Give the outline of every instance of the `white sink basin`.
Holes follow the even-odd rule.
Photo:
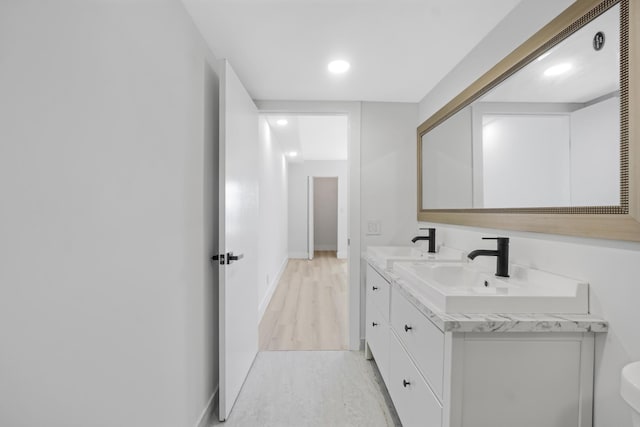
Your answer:
[[[635,362],[625,366],[622,371],[621,380],[621,394],[623,398],[633,409],[633,414],[634,426],[640,425],[640,362]]]
[[[433,263],[399,262],[394,265],[395,272],[418,293],[426,297],[434,308],[445,313],[543,313],[584,314],[588,313],[588,284],[580,281],[545,272],[512,264],[509,278],[499,278],[490,273],[482,272],[475,269],[468,263]]]
[[[372,258],[380,264],[384,265],[388,269],[393,268],[394,263],[403,261],[422,262],[460,262],[465,254],[461,251],[443,246],[442,245],[437,253],[429,253],[425,250],[410,246],[371,246],[367,248],[367,255]]]

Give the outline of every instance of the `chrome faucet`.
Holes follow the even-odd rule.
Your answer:
[[[416,236],[410,240],[414,243],[415,243],[420,240],[426,240],[429,242],[428,245],[428,252],[430,253],[434,253],[436,252],[435,248],[436,238],[436,229],[434,228],[420,228],[420,230],[428,230],[429,234],[426,236]]]
[[[497,250],[488,250],[480,249],[472,251],[468,254],[468,258],[472,260],[478,256],[496,256],[497,258],[495,275],[499,277],[509,277],[508,271],[509,255],[509,238],[505,237],[498,237],[492,238],[484,237],[483,240],[497,240]]]

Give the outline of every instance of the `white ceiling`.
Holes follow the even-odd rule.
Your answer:
[[[347,143],[348,137],[348,117],[344,115],[294,115],[270,114],[265,116],[274,136],[282,149],[286,153],[294,151],[299,155],[295,157],[287,157],[290,162],[299,162],[303,160],[346,160],[348,153]],[[277,120],[285,119],[289,122],[285,126],[278,125]]]
[[[620,7],[616,5],[603,14],[586,25],[550,50],[548,55],[542,55],[495,88],[482,98],[481,102],[535,102],[558,103],[586,103],[619,90],[620,14]],[[572,68],[565,73],[555,76],[545,76],[544,72],[550,67],[564,63],[572,64]],[[593,48],[593,37],[598,32],[604,32],[605,42],[601,50],[597,51]]]
[[[224,0],[182,0],[216,57],[228,59],[253,98],[264,100],[346,100],[418,102],[521,0]],[[345,75],[330,75],[327,70],[327,63],[337,57],[351,62],[351,70]]]

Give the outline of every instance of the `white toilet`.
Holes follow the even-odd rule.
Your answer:
[[[621,376],[621,394],[623,398],[632,409],[633,427],[640,427],[640,361],[626,365],[623,369]]]

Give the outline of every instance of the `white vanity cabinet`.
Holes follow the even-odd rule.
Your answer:
[[[515,328],[492,328],[491,315],[484,315],[484,327],[465,330],[465,325],[449,321],[444,328],[432,320],[393,282],[368,265],[367,271],[366,356],[374,358],[404,427],[592,427],[592,402],[594,355],[594,334],[589,326],[583,331],[570,321],[536,325],[527,330]]]
[[[367,270],[366,311],[366,357],[370,359],[372,352],[375,352],[375,357],[376,363],[385,383],[389,382],[389,340],[390,336],[389,319],[389,305],[391,288],[390,283],[369,265]]]
[[[400,418],[404,426],[442,426],[442,405],[419,371],[409,355],[395,335],[391,332],[390,345],[389,372],[389,380],[385,381],[389,393]]]
[[[436,396],[441,400],[443,395],[444,339],[444,334],[412,304],[394,289],[391,304],[391,322],[392,330],[415,361],[416,366],[427,380]]]

